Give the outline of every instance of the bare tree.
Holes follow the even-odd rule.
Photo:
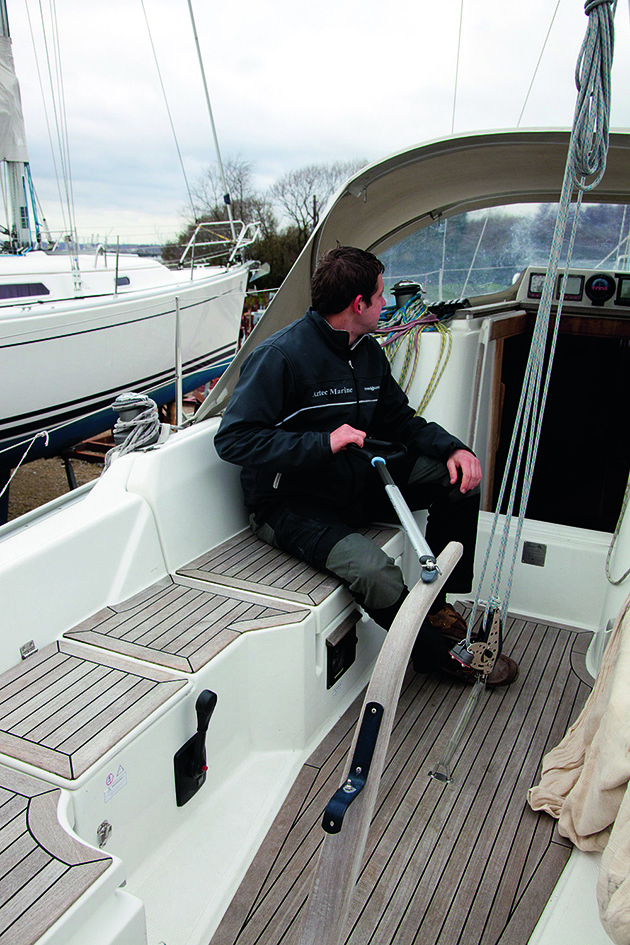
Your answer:
[[[337,162],[332,164],[314,164],[285,174],[264,194],[253,189],[253,165],[251,161],[237,157],[228,159],[223,165],[231,198],[233,217],[247,222],[258,221],[261,225],[259,239],[247,250],[250,256],[269,263],[272,269],[267,279],[261,279],[258,286],[275,287],[281,283],[299,255],[327,202],[344,181],[364,165],[362,161]],[[167,260],[177,261],[200,220],[227,220],[223,182],[217,165],[211,165],[204,172],[192,191],[194,210],[194,219],[189,212],[185,214],[186,226],[176,239],[163,248],[162,257]],[[281,229],[274,211],[274,204],[282,209],[285,219]]]
[[[224,170],[232,207],[233,218],[248,222],[257,221],[261,223],[263,233],[275,232],[277,225],[270,199],[265,195],[255,191],[253,187],[253,165],[251,161],[236,157],[224,161]],[[206,169],[192,191],[196,219],[227,219],[223,182],[218,165],[214,163]]]
[[[321,212],[330,198],[346,179],[363,167],[366,162],[356,160],[326,164],[312,164],[286,173],[270,187],[270,194],[275,203],[295,226],[304,242],[317,223]]]

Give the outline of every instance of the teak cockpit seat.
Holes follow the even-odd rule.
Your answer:
[[[311,606],[319,605],[342,584],[334,575],[324,573],[280,550],[273,548],[256,537],[250,529],[246,528],[233,537],[207,552],[176,572],[179,578],[194,578],[198,580],[253,591],[290,602]],[[399,534],[399,528],[376,525],[361,531],[382,547]]]
[[[308,617],[311,608],[316,608],[342,586],[340,581],[263,542],[247,528],[129,600],[103,609],[63,635],[67,638],[90,644],[186,673],[197,672],[215,655],[244,633],[271,627],[299,623]],[[398,534],[398,529],[376,526],[365,530],[379,545],[385,545]]]
[[[79,647],[69,641],[59,641],[43,648],[0,676],[0,750],[5,755],[71,781],[76,779],[183,687],[186,683],[150,666],[136,665],[112,653]]]

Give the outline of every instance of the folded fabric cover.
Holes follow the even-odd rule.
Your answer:
[[[594,688],[582,712],[558,746],[545,755],[540,783],[528,791],[528,801],[533,810],[544,810],[557,819],[559,832],[583,851],[603,851],[597,894],[601,921],[607,933],[616,945],[630,945],[630,798],[627,787],[630,776],[630,596],[615,623]]]

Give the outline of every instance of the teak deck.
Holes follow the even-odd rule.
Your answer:
[[[307,611],[279,600],[273,607],[248,592],[213,586],[209,582],[200,588],[181,585],[168,578],[120,605],[105,608],[63,635],[68,638],[87,643],[169,668],[189,673],[197,671],[214,656],[245,632],[272,626],[299,622],[307,616]]]
[[[39,780],[0,765],[0,943],[8,945],[30,945],[45,932],[58,916],[72,905],[81,895],[111,865],[111,858],[80,843],[66,833],[58,823],[56,812],[60,791]]]
[[[277,549],[272,548],[254,536],[250,529],[245,530],[122,604],[106,607],[63,635],[67,638],[87,643],[176,670],[190,673],[197,671],[219,652],[244,632],[303,621],[309,613],[303,608],[317,606],[340,586],[340,581]],[[382,546],[399,531],[386,527],[374,527],[363,531]]]
[[[520,662],[519,678],[510,688],[484,692],[455,761],[453,787],[444,787],[427,775],[438,760],[470,690],[438,676],[407,674],[359,881],[353,898],[345,942],[349,945],[410,945],[415,942],[442,945],[525,945],[570,854],[571,844],[560,837],[550,816],[532,811],[526,804],[526,790],[536,782],[543,754],[556,744],[581,708],[591,688],[583,657],[590,635],[509,618],[505,650]],[[320,824],[324,807],[340,783],[341,772],[361,703],[346,715],[307,762],[213,938],[211,945],[296,945],[302,909],[323,834]]]

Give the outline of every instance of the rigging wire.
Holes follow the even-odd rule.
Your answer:
[[[60,209],[64,230],[69,229],[69,224],[66,219],[66,211],[65,202],[62,195],[60,181],[60,177],[57,160],[56,150],[54,145],[48,109],[44,107],[44,114],[54,170],[55,178],[60,204]],[[40,64],[36,46],[33,25],[28,0],[26,0],[26,11],[34,54],[35,63],[40,91],[42,97],[42,101],[45,101],[45,95],[44,86]]]
[[[70,220],[70,230],[67,248],[70,259],[75,291],[80,291],[82,284],[78,256],[78,233],[76,221],[69,138],[61,52],[56,5],[56,0],[50,0],[50,12],[52,24],[53,48],[57,90],[60,116],[59,135],[59,147],[65,172],[64,177],[64,182],[67,195],[68,209]]]
[[[48,446],[49,440],[49,435],[47,431],[38,431],[30,440],[19,443],[13,446],[0,449],[0,453],[23,446],[27,446],[17,465],[13,469],[11,473],[3,487],[0,491],[0,499],[6,493],[9,488],[12,481],[19,469],[26,459],[27,455],[37,439],[44,438],[45,442],[45,446]]]
[[[232,239],[236,242],[236,234],[231,205],[231,198],[227,184],[217,136],[211,104],[201,52],[191,0],[188,0],[188,5],[192,28],[197,51],[198,58],[202,79],[215,147],[216,154],[224,189],[224,202],[226,206],[228,219],[230,224]]]
[[[459,73],[462,34],[463,12],[463,8],[464,0],[461,0],[460,5],[460,10],[458,34],[458,39],[456,63],[456,68],[454,88],[451,127],[451,134],[454,134],[455,124],[456,104],[457,100]]]
[[[545,375],[543,371],[548,340],[552,299],[557,279],[560,258],[573,192],[577,190],[577,208],[569,241],[565,271],[569,268],[573,251],[582,195],[596,187],[605,172],[610,118],[610,79],[614,42],[614,17],[618,0],[586,0],[585,12],[589,18],[587,32],[578,57],[575,76],[578,94],[552,245],[510,448],[477,593],[470,617],[465,644],[470,647],[473,625],[508,482],[512,479],[512,488],[493,577],[483,619],[487,622],[492,609],[507,614],[521,531],[530,491],[563,303],[565,282],[563,278]],[[523,457],[524,471],[519,512],[507,585],[502,601],[499,596],[513,511]],[[440,771],[440,780],[451,783],[450,763],[463,733],[463,726],[458,723],[434,771]],[[468,718],[484,687],[475,686],[462,713]],[[511,466],[516,455],[514,471]]]
[[[78,248],[68,131],[67,116],[57,17],[55,0],[50,0],[49,7],[50,29],[47,29],[42,0],[39,0],[39,7],[48,77],[57,139],[57,148],[61,169],[62,188],[66,197],[61,197],[62,207],[65,203],[68,215],[68,226],[70,241],[75,250],[70,254],[77,287],[79,278],[76,252]],[[52,40],[48,39],[49,31],[52,35]]]
[[[466,291],[474,266],[485,232],[491,211],[488,210],[485,216],[484,222],[478,239],[468,271],[462,288],[460,294],[463,298],[466,294]]]
[[[627,265],[622,265],[623,257],[628,258],[628,248],[630,240],[630,232],[627,236],[623,237],[609,253],[594,266],[595,269],[600,269],[615,254],[617,257],[615,268],[619,270],[627,269]],[[620,253],[620,250],[625,246],[624,251]]]
[[[144,2],[144,0],[140,0],[147,28],[150,43],[164,101],[176,149],[191,207],[193,220],[196,221],[197,217],[191,190],[185,168],[181,151],[168,101],[160,67]]]
[[[558,0],[550,22],[545,39],[542,46],[526,95],[517,123],[516,127],[519,128],[536,78],[553,26],[561,1],[562,0]]]

